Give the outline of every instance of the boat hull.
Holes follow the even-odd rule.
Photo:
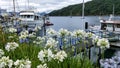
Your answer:
[[[44,24],[44,22],[39,20],[35,20],[37,21],[21,21],[20,24],[30,26],[43,26]]]

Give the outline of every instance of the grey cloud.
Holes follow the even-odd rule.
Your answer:
[[[73,4],[79,3],[83,1],[81,0],[29,0],[29,6],[32,8],[39,10],[41,12],[46,12],[54,10],[59,9],[66,6]],[[23,10],[27,8],[27,4],[28,6],[27,0],[15,0],[16,2],[16,10]],[[11,10],[13,9],[12,0],[0,0],[0,6],[6,9]],[[84,1],[88,1],[90,0],[86,0]],[[11,3],[10,5],[8,4]]]

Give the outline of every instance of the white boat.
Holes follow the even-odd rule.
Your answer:
[[[109,19],[110,20],[106,20],[102,19],[100,20],[101,24],[101,28],[102,30],[115,31],[120,31],[120,19],[116,20],[112,17],[112,14]]]
[[[114,3],[113,6],[113,12],[110,16],[108,20],[107,20],[100,18],[101,26],[102,31],[103,30],[114,31],[120,31],[120,19],[116,19],[114,16]]]
[[[44,24],[44,22],[43,17],[33,11],[21,11],[19,15],[20,16],[20,20],[21,20],[20,24],[24,25],[33,26],[37,26],[35,25],[39,26],[43,26]]]

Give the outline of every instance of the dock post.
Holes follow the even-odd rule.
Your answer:
[[[115,31],[115,25],[113,23],[113,31]]]
[[[46,17],[44,15],[43,20],[44,24],[43,25],[43,35],[45,36],[46,35],[46,31],[45,20]]]
[[[101,48],[99,48],[98,60],[97,62],[99,67],[100,68],[100,60],[102,56],[101,55]]]
[[[88,29],[88,22],[85,22],[85,29]]]
[[[89,29],[88,28],[88,22],[85,22],[85,30]]]

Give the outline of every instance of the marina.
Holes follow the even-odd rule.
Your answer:
[[[115,8],[113,3],[113,17],[112,15],[108,16],[103,13],[103,8],[102,10],[99,6],[96,8],[101,9],[101,13],[100,10],[95,10],[91,11],[87,8],[91,8],[90,6],[96,3],[102,3],[103,2],[95,0],[90,1],[82,0],[80,4],[72,5],[73,4],[69,4],[71,5],[62,9],[56,10],[55,11],[55,7],[50,8],[48,7],[55,3],[59,6],[60,6],[60,4],[55,2],[54,3],[50,1],[46,3],[42,1],[41,2],[37,1],[33,1],[27,0],[20,1],[16,0],[11,0],[13,1],[5,1],[6,3],[8,2],[10,6],[12,2],[12,11],[7,8],[3,9],[0,8],[0,68],[120,68],[120,20],[120,16],[115,16],[115,12],[114,10]],[[21,6],[26,9],[22,9],[18,10],[19,7],[15,7],[17,6]],[[77,11],[78,7],[82,9]],[[99,18],[99,14],[102,15],[106,15],[104,16],[100,16]],[[68,2],[66,0],[65,4],[70,2]],[[45,7],[43,9],[43,3]],[[81,14],[77,13],[81,11]],[[70,12],[71,16],[68,16]],[[118,17],[118,20],[114,19]],[[106,1],[106,3],[108,3],[109,4],[110,3]],[[67,9],[69,13],[66,12]],[[62,5],[64,4],[61,1]],[[59,7],[55,6],[57,7],[56,8],[61,8]],[[71,15],[75,14],[75,16]],[[53,11],[50,10],[52,9]],[[96,11],[97,13],[94,12]],[[96,14],[99,13],[98,15]]]

